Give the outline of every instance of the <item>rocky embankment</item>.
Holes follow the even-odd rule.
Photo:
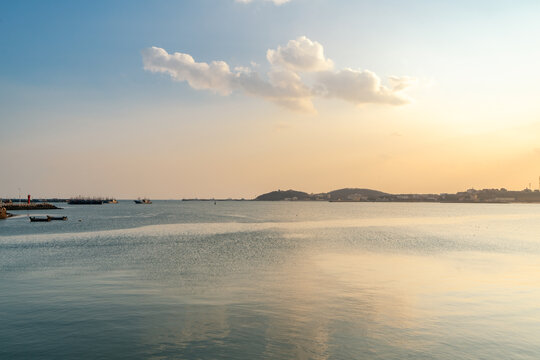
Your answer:
[[[31,203],[29,204],[25,203],[21,204],[13,203],[11,204],[4,204],[3,207],[7,210],[15,211],[16,210],[44,210],[61,209],[56,206],[52,204],[46,203]]]
[[[9,213],[8,214],[6,209],[7,208],[3,207],[1,208],[0,209],[0,219],[7,219],[5,218],[9,217],[13,215]]]

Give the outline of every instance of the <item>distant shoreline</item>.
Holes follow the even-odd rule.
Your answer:
[[[309,194],[305,192],[294,190],[278,190],[263,194],[255,198],[256,201],[318,201],[341,202],[428,202],[453,203],[540,203],[540,190],[525,189],[521,191],[510,191],[503,188],[499,189],[483,189],[481,190],[471,189],[453,194],[444,193],[438,194],[392,194],[386,193],[376,190],[360,188],[345,188],[328,192],[328,193]]]
[[[294,201],[353,202],[392,202],[401,203],[408,202],[413,203],[417,202],[432,203],[482,203],[499,204],[518,203],[529,204],[540,203],[540,190],[532,190],[528,188],[520,191],[507,190],[503,188],[499,189],[470,189],[452,194],[448,193],[432,194],[392,194],[365,188],[344,188],[324,193],[308,193],[291,189],[287,190],[278,190],[260,195],[252,199],[240,198],[197,198],[165,199],[161,201],[174,201],[191,202],[195,201],[206,202],[219,202],[232,201],[236,202],[247,201]],[[8,210],[52,210],[61,208],[50,203],[55,202],[69,202],[69,199],[52,198],[48,199],[34,199],[30,204],[17,202],[17,200],[10,199],[3,203],[0,199],[0,205]],[[131,201],[128,199],[121,199],[121,201]]]

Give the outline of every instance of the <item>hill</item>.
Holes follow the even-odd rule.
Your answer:
[[[332,191],[327,193],[329,200],[336,201],[345,201],[349,200],[353,201],[364,200],[370,200],[375,199],[389,194],[380,191],[368,189],[358,188],[345,188]]]
[[[343,188],[326,193],[314,194],[307,194],[309,193],[293,190],[279,191],[273,191],[259,196],[254,200],[265,201],[299,200],[316,200],[339,201],[372,201],[389,194],[380,191],[360,188]]]
[[[279,190],[277,191],[273,191],[259,196],[254,200],[263,201],[271,201],[292,200],[310,200],[310,195],[304,192],[292,190],[288,190],[284,191]]]

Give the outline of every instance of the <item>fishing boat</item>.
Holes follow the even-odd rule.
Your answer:
[[[35,217],[31,216],[33,217],[29,217],[31,223],[32,222],[49,222],[51,221],[50,217]]]
[[[51,220],[57,220],[66,221],[68,219],[67,216],[58,216],[54,217],[52,216],[48,216],[46,217],[50,219]]]
[[[138,198],[138,199],[133,201],[137,204],[152,204],[152,201],[150,200],[145,198],[143,199]]]

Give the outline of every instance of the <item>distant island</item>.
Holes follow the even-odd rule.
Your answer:
[[[345,188],[324,193],[310,194],[305,192],[294,190],[280,190],[274,191],[257,196],[254,201],[319,201],[342,202],[446,202],[450,203],[454,202],[465,203],[512,203],[516,202],[525,203],[540,203],[540,190],[525,189],[521,191],[510,191],[503,188],[499,189],[483,189],[481,190],[471,189],[453,194],[446,193],[438,194],[390,194],[375,190],[360,188]]]

